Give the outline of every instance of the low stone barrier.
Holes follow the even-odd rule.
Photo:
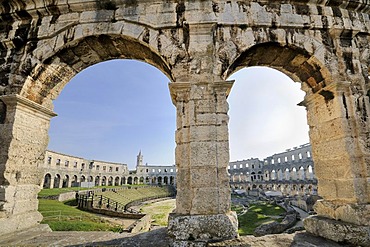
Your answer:
[[[266,235],[271,234],[277,234],[282,233],[286,230],[292,227],[296,224],[297,220],[297,214],[295,213],[290,213],[292,214],[287,214],[281,223],[275,222],[270,223],[268,224],[264,224],[256,228],[253,235],[257,237]]]
[[[129,227],[129,231],[132,233],[144,232],[149,231],[151,224],[151,215],[147,214],[134,223]]]
[[[146,216],[145,214],[134,214],[122,212],[99,208],[94,208],[88,207],[87,210],[94,213],[101,214],[114,217],[117,217],[129,219],[140,219]]]
[[[71,200],[76,198],[76,192],[65,192],[67,193],[63,193],[58,196],[58,201],[64,201]]]

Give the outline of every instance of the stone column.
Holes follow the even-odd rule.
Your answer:
[[[55,176],[51,176],[50,180],[50,184],[49,188],[51,189],[54,188]]]
[[[70,175],[69,177],[67,185],[67,189],[68,188],[72,187],[72,178]]]
[[[324,198],[314,205],[317,216],[307,218],[304,222],[305,227],[308,232],[339,242],[347,242],[355,245],[370,246],[370,200],[369,171],[370,156],[359,134],[361,128],[356,115],[356,100],[351,92],[350,83],[332,83],[321,91],[305,99],[305,103],[308,114],[308,121],[310,128],[310,138],[312,146],[312,155],[315,166],[315,174],[318,180],[318,194]]]
[[[170,83],[171,95],[177,111],[176,150],[177,182],[177,189],[176,208],[169,218],[168,232],[175,240],[175,246],[193,246],[196,241],[198,246],[204,246],[210,240],[214,241],[237,238],[237,221],[236,214],[230,211],[231,196],[227,169],[229,161],[228,124],[228,109],[227,96],[233,82],[219,82],[215,83]]]
[[[6,95],[0,97],[0,101],[6,106],[3,112],[5,116],[0,123],[0,228],[0,235],[32,227],[38,224],[42,219],[41,214],[37,211],[38,207],[37,195],[40,190],[39,182],[42,178],[43,173],[41,169],[44,159],[45,152],[48,142],[48,130],[51,117],[56,116],[53,112],[46,108],[18,95]]]
[[[63,188],[63,184],[64,176],[63,178],[61,174],[59,180],[59,186],[58,184],[59,188]]]

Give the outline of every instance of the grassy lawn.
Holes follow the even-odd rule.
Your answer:
[[[267,204],[255,204],[250,206],[248,210],[245,214],[241,215],[242,207],[238,206],[233,206],[232,210],[236,211],[238,215],[239,227],[239,235],[250,235],[254,233],[255,228],[262,224],[269,223],[275,221],[281,221],[281,219],[275,219],[270,216],[277,216],[286,211],[279,206],[275,205]]]
[[[122,230],[120,226],[112,224],[101,218],[91,213],[80,210],[76,208],[73,204],[74,200],[65,202],[61,202],[54,200],[39,199],[39,212],[44,216],[42,223],[49,225],[53,231],[114,231],[118,232]]]
[[[39,192],[38,197],[41,198],[49,196],[55,196],[63,193],[75,191],[84,190],[84,189],[86,190],[88,188],[73,187],[69,187],[71,188],[61,188],[47,189],[43,189]]]
[[[150,214],[153,221],[152,223],[156,225],[163,226],[167,226],[168,220],[168,215],[173,211],[175,207],[176,201],[175,199],[169,199],[171,200],[167,200],[153,203],[145,205],[141,208],[141,212],[145,214]]]

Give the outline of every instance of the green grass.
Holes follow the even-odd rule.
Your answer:
[[[80,210],[74,206],[73,201],[61,202],[54,200],[39,199],[39,211],[44,217],[41,223],[48,224],[53,231],[121,231],[120,226],[112,224],[97,216],[91,213]]]
[[[250,235],[254,233],[255,228],[262,224],[269,223],[275,221],[281,221],[281,219],[274,219],[269,216],[277,216],[285,212],[284,209],[279,206],[268,204],[255,204],[251,205],[246,213],[242,215],[239,215],[241,213],[242,207],[238,206],[233,206],[232,210],[236,211],[238,215],[239,226],[239,235]]]
[[[146,205],[141,208],[141,212],[146,214],[150,214],[153,222],[152,223],[156,225],[163,226],[167,226],[169,213],[171,213],[175,207],[176,202],[175,199],[169,199],[171,200],[167,200],[149,204]]]
[[[76,191],[81,190],[88,189],[86,188],[75,187],[71,187],[69,188],[61,188],[47,189],[43,189],[39,192],[38,197],[41,198],[49,196],[56,196],[63,193]]]

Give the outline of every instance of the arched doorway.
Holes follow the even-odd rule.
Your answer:
[[[113,183],[113,181],[114,181],[112,176],[109,176],[108,180],[108,184],[106,185],[111,186],[115,185]]]
[[[65,176],[64,174],[63,183],[62,187],[65,188],[69,187],[69,178],[70,180],[69,175],[66,174]]]
[[[44,177],[43,186],[43,188],[50,188],[51,184],[51,176],[48,172]]]
[[[54,184],[53,188],[60,188],[58,187],[62,186],[61,180],[61,176],[58,174],[56,174],[54,178]]]
[[[95,186],[100,186],[101,180],[100,181],[100,176],[96,176],[95,179]]]
[[[114,185],[116,186],[120,185],[120,177],[115,177],[115,180]]]

